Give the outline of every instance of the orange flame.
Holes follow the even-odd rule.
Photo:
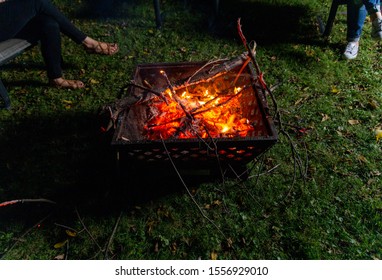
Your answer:
[[[165,90],[164,95],[168,100],[168,104],[157,98],[150,104],[152,116],[147,122],[145,126],[146,137],[151,140],[174,138],[180,139],[202,137],[200,138],[214,137],[245,137],[249,132],[253,131],[253,127],[248,119],[243,116],[239,99],[234,95],[239,95],[243,88],[234,88],[230,94],[219,95],[212,87],[199,86],[191,91],[176,92],[178,98],[174,98],[171,90]]]

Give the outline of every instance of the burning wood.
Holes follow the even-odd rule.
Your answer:
[[[167,89],[164,93],[168,101],[167,104],[155,97],[149,104],[150,116],[145,126],[145,134],[148,140],[152,140],[174,138],[182,139],[186,138],[229,137],[245,137],[248,133],[254,129],[249,119],[244,117],[241,109],[241,105],[238,97],[245,91],[251,89],[247,84],[242,87],[232,87],[233,78],[226,80],[223,76],[215,79],[213,83],[199,83],[195,86],[188,87],[183,90],[174,90]],[[217,83],[219,87],[214,87]]]

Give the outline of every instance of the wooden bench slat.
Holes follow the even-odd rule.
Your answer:
[[[0,43],[0,65],[3,65],[23,51],[32,45],[31,43],[25,40],[21,39],[9,39]]]
[[[22,39],[18,39],[14,38],[15,39],[11,39],[4,41],[0,42],[0,66],[6,63],[21,53],[28,48],[33,45],[32,43]],[[2,82],[0,76],[0,98],[3,99],[4,104],[3,107],[0,103],[0,109],[3,108],[9,109],[11,104],[8,94],[8,93]]]

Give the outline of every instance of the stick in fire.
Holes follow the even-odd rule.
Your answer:
[[[169,79],[165,71],[163,70],[160,71],[160,72],[165,78],[168,85],[170,89],[172,94],[172,98],[177,102],[182,109],[186,115],[190,120],[193,120],[193,116],[188,111],[179,99],[176,92]]]

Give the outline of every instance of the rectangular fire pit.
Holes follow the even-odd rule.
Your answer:
[[[134,84],[142,85],[162,94],[162,98],[148,92],[141,87],[131,86],[129,95],[147,98],[142,101],[128,107],[119,114],[111,145],[117,150],[119,156],[131,161],[148,162],[168,162],[170,157],[174,162],[181,163],[211,164],[211,162],[246,164],[268,149],[277,142],[277,133],[269,113],[264,91],[258,83],[254,70],[250,64],[227,62],[232,69],[211,75],[217,69],[222,69],[221,64],[201,62],[185,63],[175,63],[143,64],[136,67],[133,79]],[[198,76],[198,82],[194,81]]]

